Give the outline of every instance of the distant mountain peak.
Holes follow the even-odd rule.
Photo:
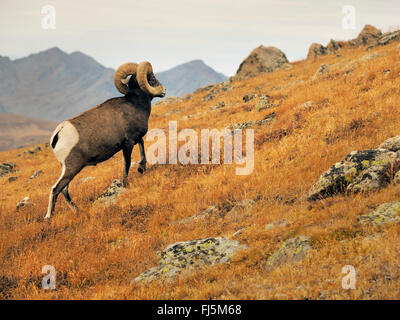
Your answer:
[[[159,81],[166,87],[167,95],[170,96],[181,96],[194,91],[200,87],[214,83],[225,82],[228,78],[223,74],[217,72],[200,59],[197,59],[190,61],[174,67],[170,69],[156,74]]]

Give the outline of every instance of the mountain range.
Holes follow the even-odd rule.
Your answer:
[[[113,82],[114,69],[103,66],[95,60],[81,52],[73,52],[69,54],[55,47],[20,59],[11,60],[7,57],[0,56],[0,112],[21,115],[39,119],[60,121],[76,115],[112,97],[121,95],[115,88]],[[166,88],[168,96],[179,96],[189,93],[202,86],[227,80],[226,76],[213,70],[200,60],[195,60],[156,74],[156,75]]]

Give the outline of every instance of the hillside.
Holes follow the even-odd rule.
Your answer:
[[[80,52],[75,52],[68,54],[56,47],[19,59],[11,60],[7,57],[0,56],[0,112],[20,115],[47,120],[64,120],[80,113],[110,98],[122,95],[115,89],[113,81],[114,69],[106,68],[90,57]],[[157,74],[165,84],[168,96],[181,95],[191,92],[204,85],[223,81],[227,79],[224,75],[217,73],[201,61],[196,60]]]
[[[35,119],[22,116],[0,113],[0,151],[24,147],[43,142],[48,142],[53,131],[58,123],[54,122]]]
[[[224,74],[218,73],[208,66],[201,60],[193,60],[170,69],[166,71],[157,73],[156,75],[159,80],[165,87],[167,91],[167,96],[182,96],[192,92],[199,88],[210,84],[223,82],[228,79]]]
[[[400,257],[399,240],[400,226],[395,218],[388,224],[361,223],[359,218],[375,210],[383,204],[398,201],[400,194],[399,186],[391,182],[384,187],[368,192],[326,195],[323,199],[307,200],[310,191],[323,173],[354,150],[376,149],[386,139],[400,135],[400,84],[399,41],[384,46],[341,49],[340,54],[325,55],[292,63],[292,67],[255,77],[200,89],[182,101],[162,104],[153,109],[148,128],[159,128],[168,131],[169,121],[178,121],[178,130],[228,127],[254,129],[255,164],[251,175],[236,175],[237,165],[149,165],[144,175],[140,175],[133,166],[129,179],[132,184],[109,206],[94,202],[112,182],[121,175],[123,163],[121,153],[101,165],[84,169],[70,184],[71,196],[80,208],[80,216],[74,216],[60,195],[55,214],[50,222],[43,221],[47,206],[49,189],[58,178],[61,168],[50,151],[42,146],[42,151],[18,157],[20,149],[0,153],[0,162],[13,162],[15,171],[0,178],[1,199],[0,206],[0,297],[10,299],[354,299],[398,299],[400,290]],[[183,277],[150,282],[132,281],[147,270],[158,266],[161,251],[175,242],[211,238],[210,243],[221,236],[238,241],[243,249],[223,264],[194,269]],[[57,273],[56,290],[41,290],[42,270],[44,265],[53,265]],[[347,290],[342,287],[343,266],[352,265],[356,272],[355,289]],[[292,262],[279,254],[292,245],[295,249]],[[27,181],[37,169],[44,172],[32,180]],[[25,197],[30,198],[16,211],[16,205]],[[137,146],[133,154],[133,161],[140,159]],[[361,162],[365,170],[370,164],[365,159]],[[203,254],[213,255],[213,250],[204,249]],[[145,141],[146,149],[155,142]],[[18,176],[16,181],[8,181],[11,176]],[[163,256],[164,262],[171,257]]]

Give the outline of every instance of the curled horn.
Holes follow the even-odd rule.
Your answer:
[[[132,62],[128,62],[128,63],[123,64],[115,71],[114,78],[114,84],[118,91],[125,95],[129,93],[129,89],[128,85],[129,79],[128,77],[131,76],[136,75],[138,66],[137,64]]]
[[[141,89],[148,94],[149,94],[155,97],[164,97],[165,95],[165,89],[160,83],[158,86],[154,87],[150,85],[148,81],[149,77],[154,77],[153,70],[151,65],[148,61],[144,61],[139,64],[137,68],[137,81]]]

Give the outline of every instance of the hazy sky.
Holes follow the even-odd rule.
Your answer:
[[[330,39],[345,40],[355,37],[366,23],[372,24],[385,31],[400,28],[400,0],[334,0],[330,1],[310,0],[299,1],[291,0],[109,0],[52,0],[0,0],[0,55],[14,59],[56,46],[67,52],[81,51],[91,56],[105,66],[115,68],[127,61],[138,61],[149,60],[157,73],[193,59],[201,59],[216,70],[229,76],[235,73],[241,61],[249,54],[252,49],[262,44],[266,46],[275,46],[284,51],[290,61],[305,58],[310,44],[316,42],[326,45]],[[44,16],[41,11],[44,5],[53,5],[56,10],[56,30],[43,30],[41,23]],[[346,5],[352,5],[355,9],[355,29],[343,29],[342,24],[343,15],[342,8]]]

